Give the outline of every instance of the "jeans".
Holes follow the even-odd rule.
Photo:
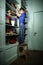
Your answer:
[[[20,25],[19,34],[19,41],[20,45],[22,43],[24,43],[24,24],[22,24]]]

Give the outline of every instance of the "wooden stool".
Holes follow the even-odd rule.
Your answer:
[[[26,44],[22,44],[24,45],[18,45],[18,50],[17,48],[18,52],[18,56],[22,56],[25,55],[25,59],[27,63],[27,57],[28,45]]]

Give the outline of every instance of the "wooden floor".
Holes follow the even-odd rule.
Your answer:
[[[28,51],[29,55],[28,53],[27,63],[25,57],[26,56],[21,56],[19,57],[12,63],[9,65],[43,65],[43,51]]]

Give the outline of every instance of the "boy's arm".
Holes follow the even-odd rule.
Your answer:
[[[15,4],[16,10],[16,14],[19,18],[21,15],[19,11],[19,9]]]
[[[16,12],[16,15],[19,17],[22,15],[18,12]]]

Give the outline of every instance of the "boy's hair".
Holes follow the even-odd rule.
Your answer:
[[[22,7],[19,9],[24,11],[26,10]]]

